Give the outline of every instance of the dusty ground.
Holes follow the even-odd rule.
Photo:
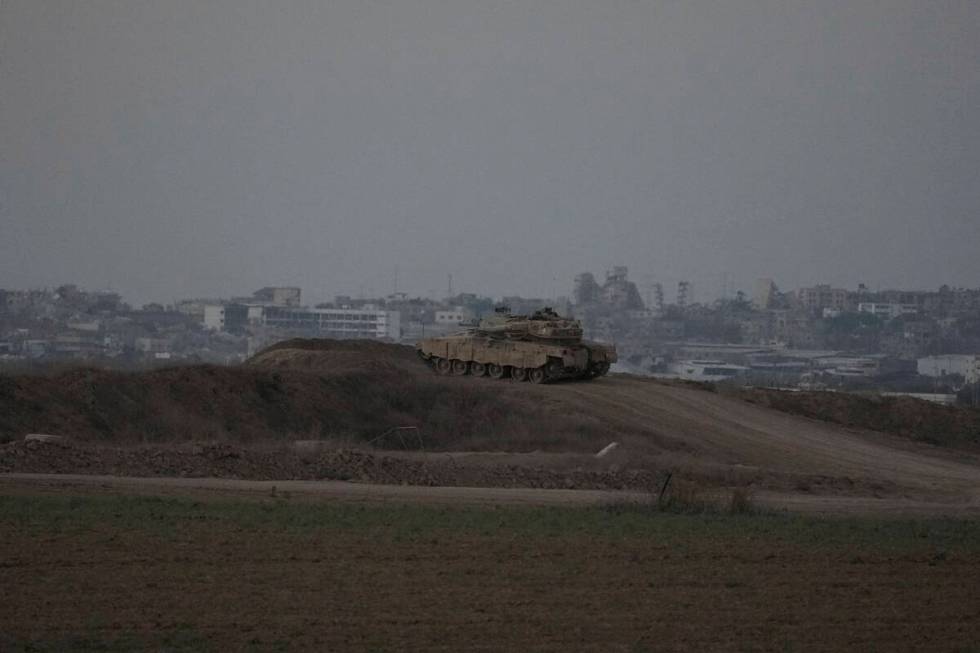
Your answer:
[[[566,451],[527,451],[529,441],[520,438],[503,442],[512,452],[341,450],[329,440],[323,449],[299,448],[288,442],[114,443],[69,440],[67,444],[15,442],[0,446],[0,472],[235,478],[263,480],[340,480],[399,485],[657,491],[669,472],[713,489],[749,488],[758,496],[785,497],[772,505],[800,506],[848,497],[881,507],[939,505],[972,514],[980,504],[980,462],[972,452],[935,446],[894,435],[858,429],[789,414],[704,390],[629,377],[606,377],[597,382],[518,387],[522,403],[535,406],[541,415],[539,442],[562,443]],[[456,379],[474,396],[492,395],[498,385],[513,393],[515,385],[483,379]],[[550,433],[548,415],[559,415],[568,423],[597,422],[601,427],[581,437],[560,427]],[[621,446],[602,461],[581,450],[595,451],[614,438]]]
[[[821,407],[820,395],[794,397],[796,408],[762,396],[729,396],[687,384],[673,384],[626,376],[609,376],[593,382],[538,386],[480,379],[435,377],[407,347],[352,341],[302,341],[279,344],[238,368],[199,366],[133,374],[81,369],[50,377],[0,377],[0,435],[16,440],[0,447],[0,472],[233,478],[263,480],[342,480],[391,485],[656,491],[669,473],[716,490],[748,488],[759,497],[780,496],[784,506],[850,499],[868,505],[939,505],[970,514],[980,505],[980,459],[970,446],[973,420],[979,413],[905,403],[898,407],[838,395],[826,400],[829,422],[789,413],[797,409],[809,414]],[[844,425],[870,422],[895,431],[884,418],[893,407],[911,431],[892,434]],[[38,445],[16,441],[28,431],[61,433],[70,437],[67,445]],[[326,440],[323,450],[297,449],[294,440]],[[614,440],[620,448],[600,461],[591,455]],[[954,429],[957,438],[934,437],[939,427]],[[953,443],[946,447],[927,444],[924,439]],[[425,453],[394,450],[422,446]],[[409,426],[412,430],[392,432],[394,426]]]
[[[895,492],[909,496],[957,497],[968,503],[980,502],[980,463],[975,455],[962,451],[950,450],[887,434],[841,426],[781,412],[713,393],[626,376],[603,379],[601,383],[537,387],[530,390],[547,400],[588,406],[591,413],[624,430],[649,429],[653,440],[674,454],[676,460],[688,459],[693,468],[719,465],[743,474],[750,470],[763,473],[849,479],[855,486],[869,483],[884,493]]]
[[[975,523],[813,521],[771,517],[704,517],[595,509],[461,509],[312,505],[287,499],[198,501],[72,496],[0,496],[0,581],[5,598],[0,617],[0,648],[6,651],[123,650],[530,650],[553,651],[767,650],[782,651],[859,650],[972,650],[980,641],[980,534]]]

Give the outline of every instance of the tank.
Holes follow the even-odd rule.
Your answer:
[[[562,317],[547,308],[530,315],[513,315],[501,311],[462,332],[447,336],[424,339],[416,345],[418,355],[438,374],[460,376],[469,375],[538,383],[546,383],[564,379],[593,379],[606,374],[617,356],[614,346],[583,340],[581,326],[578,321]]]

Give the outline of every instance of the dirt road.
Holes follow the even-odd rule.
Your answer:
[[[736,466],[744,466],[791,474],[818,474],[888,482],[917,496],[956,497],[967,503],[980,503],[980,465],[975,457],[879,433],[851,430],[835,425],[790,415],[710,392],[649,381],[633,377],[611,377],[592,384],[563,384],[531,390],[589,410],[625,430],[650,429],[663,441],[698,460]]]

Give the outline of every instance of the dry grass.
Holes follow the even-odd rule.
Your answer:
[[[698,481],[671,473],[665,476],[660,490],[649,494],[646,498],[640,501],[619,501],[607,504],[603,508],[614,513],[624,512],[665,513],[687,515],[720,515],[724,514],[737,515],[762,514],[752,500],[751,489],[744,487],[737,487],[728,492],[707,486]]]

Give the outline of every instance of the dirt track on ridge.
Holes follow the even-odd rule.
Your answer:
[[[849,429],[832,424],[790,415],[710,392],[631,377],[613,376],[588,384],[564,384],[534,388],[532,392],[545,394],[588,409],[609,422],[629,430],[650,429],[699,460],[734,466],[757,468],[779,473],[841,476],[890,483],[915,495],[956,497],[968,503],[980,504],[980,465],[975,457],[885,434]]]

